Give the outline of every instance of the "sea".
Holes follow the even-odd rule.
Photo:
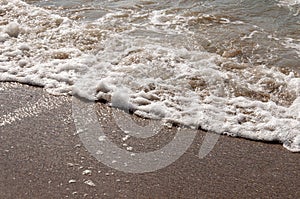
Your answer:
[[[40,86],[53,95],[74,95],[95,101],[104,100],[113,105],[114,100],[129,107],[138,116],[179,124],[220,134],[267,142],[279,142],[289,151],[300,152],[300,0],[141,0],[23,0],[0,0],[0,82],[18,82],[35,86]]]

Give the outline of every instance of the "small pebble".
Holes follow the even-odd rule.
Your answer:
[[[76,183],[76,180],[72,179],[68,181],[70,182],[68,183]]]
[[[84,175],[91,175],[92,171],[90,170],[85,170],[81,173]]]
[[[86,184],[90,186],[91,186],[95,187],[96,185],[90,180],[88,180],[84,182]]]

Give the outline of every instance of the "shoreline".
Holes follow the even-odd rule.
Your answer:
[[[292,153],[285,149],[281,145],[225,136],[221,136],[213,149],[207,156],[201,159],[197,156],[206,132],[199,130],[191,146],[180,158],[170,165],[160,170],[148,173],[136,174],[125,173],[108,167],[95,159],[86,149],[76,132],[76,128],[72,116],[72,106],[70,97],[64,96],[51,96],[39,88],[15,83],[0,83],[1,99],[0,119],[17,109],[32,113],[16,115],[15,120],[0,127],[1,136],[0,157],[2,175],[0,179],[0,198],[146,198],[232,198],[236,197],[245,198],[263,197],[282,198],[300,198],[299,182],[300,174],[299,153]],[[107,133],[111,134],[110,138],[122,147],[120,130],[109,114],[112,109],[106,105],[98,103],[97,107],[107,124],[104,128]],[[176,127],[162,129],[162,135],[153,138],[150,142],[135,143],[135,139],[129,139],[128,143],[137,149],[145,147],[149,150],[170,141],[170,137],[176,132]],[[30,107],[40,99],[47,99],[49,104],[36,109],[21,109],[25,106]],[[133,115],[128,116],[139,123],[148,122]],[[87,170],[91,171],[84,174]]]

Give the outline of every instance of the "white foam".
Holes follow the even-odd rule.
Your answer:
[[[291,38],[285,38],[285,40],[286,41],[282,42],[282,46],[283,44],[286,48],[290,48],[294,49],[300,59],[300,39],[296,40]]]
[[[300,4],[300,0],[279,0],[279,5],[288,6],[292,6]]]
[[[181,45],[175,41],[187,39],[192,35],[185,26],[192,17],[177,16],[177,18],[163,12],[139,13],[124,12],[135,19],[141,16],[148,17],[142,24],[130,26],[131,22],[127,18],[122,19],[122,13],[118,13],[118,17],[114,17],[116,13],[109,13],[96,21],[82,24],[54,14],[40,8],[28,5],[18,0],[13,0],[5,4],[0,4],[2,10],[7,10],[6,14],[0,20],[6,20],[10,23],[17,23],[19,31],[16,38],[16,32],[12,30],[8,31],[7,25],[0,26],[0,46],[1,50],[0,61],[0,81],[15,81],[44,86],[47,91],[53,94],[76,94],[91,100],[101,99],[112,100],[113,105],[136,108],[136,114],[152,118],[161,118],[168,122],[176,122],[212,131],[221,134],[225,134],[257,140],[274,141],[280,141],[289,150],[299,152],[300,121],[299,116],[299,86],[300,79],[293,74],[285,75],[274,68],[270,69],[263,65],[257,66],[238,64],[234,58],[224,58],[216,54],[206,52],[202,50],[192,50]],[[170,34],[174,39],[170,42],[163,42],[153,36],[141,37],[134,31],[138,30],[154,30],[159,33]],[[174,19],[166,23],[161,20],[165,17]],[[179,30],[182,32],[186,31],[186,36],[174,33]]]

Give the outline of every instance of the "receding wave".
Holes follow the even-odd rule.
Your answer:
[[[18,0],[0,2],[0,81],[13,81],[42,86],[51,94],[75,94],[93,100],[105,99],[110,102],[113,96],[134,108],[136,114],[143,117],[163,119],[167,122],[174,122],[223,134],[256,140],[281,142],[289,151],[300,152],[300,77],[298,72],[291,67],[277,67],[272,56],[282,48],[292,49],[290,55],[299,61],[299,39],[290,37],[283,37],[279,39],[273,35],[267,35],[268,42],[274,41],[274,47],[271,51],[256,44],[250,39],[256,37],[256,41],[264,41],[266,30],[251,28],[247,29],[247,34],[240,35],[236,41],[230,39],[232,46],[218,45],[213,39],[214,35],[229,23],[231,30],[242,28],[246,22],[228,17],[204,13],[200,11],[178,12],[174,9],[164,8],[160,10],[146,10],[139,8],[108,11],[95,20],[85,21],[75,20],[55,14],[51,11],[30,5]],[[200,30],[203,34],[196,34],[194,30]],[[243,42],[244,47],[238,46]]]

